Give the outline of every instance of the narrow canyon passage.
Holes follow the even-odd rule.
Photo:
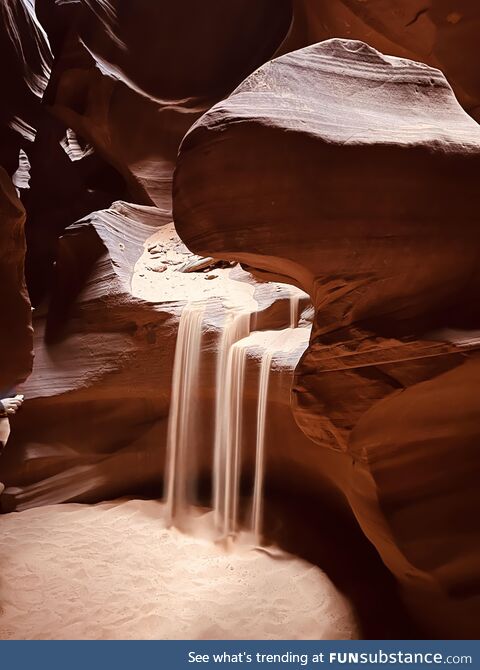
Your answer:
[[[0,0],[0,49],[4,90],[0,114],[0,638],[241,638],[476,638],[480,630],[480,209],[477,202],[480,177],[480,3],[468,0],[264,0]]]

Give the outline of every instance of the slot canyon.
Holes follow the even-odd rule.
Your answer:
[[[480,6],[471,0],[167,0],[2,0],[0,46],[4,78],[0,120],[0,287],[3,308],[0,330],[0,398],[22,395],[19,411],[0,417],[0,639],[397,639],[478,638],[480,631],[480,390],[480,67]]]

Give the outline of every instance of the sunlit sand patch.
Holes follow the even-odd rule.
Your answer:
[[[154,501],[125,500],[93,505],[70,504],[47,506],[0,517],[1,548],[0,617],[0,639],[13,639],[341,639],[358,637],[358,632],[351,607],[319,568],[276,550],[255,550],[239,545],[230,551],[205,539],[184,535],[164,524],[164,505]]]

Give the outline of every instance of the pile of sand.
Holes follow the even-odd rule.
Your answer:
[[[71,504],[48,506],[0,517],[0,639],[7,639],[260,639],[354,638],[358,634],[350,606],[319,569],[296,558],[278,553],[274,558],[263,551],[240,548],[231,553],[205,540],[187,536],[163,526],[163,506],[159,502],[131,500],[93,505]]]

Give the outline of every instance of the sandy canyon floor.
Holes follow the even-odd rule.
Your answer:
[[[96,505],[68,504],[42,507],[0,517],[0,639],[331,639],[358,638],[358,630],[351,606],[319,568],[275,550],[271,556],[267,551],[242,547],[229,551],[207,540],[189,536],[164,526],[162,504],[154,501],[123,500]]]

